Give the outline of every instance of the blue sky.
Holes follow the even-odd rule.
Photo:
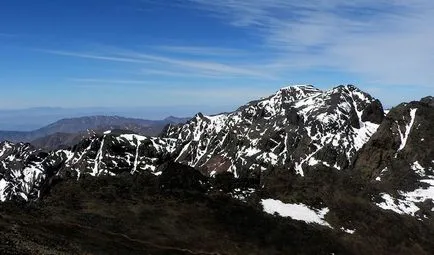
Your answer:
[[[433,93],[434,39],[434,2],[430,0],[357,0],[353,1],[333,0],[326,1],[256,0],[245,1],[229,0],[176,0],[172,1],[142,0],[76,0],[72,1],[50,0],[1,0],[0,5],[0,85],[2,93],[0,109],[7,109],[48,106],[73,108],[86,107],[177,107],[177,113],[191,114],[192,109],[207,111],[226,111],[250,100],[265,96],[288,84],[312,84],[322,89],[327,89],[339,84],[355,84],[383,101],[384,105],[391,106],[403,101],[415,100]]]

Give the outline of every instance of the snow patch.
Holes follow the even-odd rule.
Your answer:
[[[422,177],[425,176],[425,169],[420,165],[418,161],[416,161],[411,165],[411,169],[415,171],[418,175]]]
[[[403,134],[398,125],[398,129],[401,141],[401,144],[397,151],[399,152],[400,151],[406,146],[407,140],[409,136],[411,129],[414,123],[416,111],[417,111],[417,108],[410,110],[410,114],[411,120],[405,128],[405,133]]]
[[[341,230],[349,234],[354,234],[355,230],[356,229],[347,229],[343,227],[341,227]]]
[[[99,165],[101,162],[103,156],[102,153],[103,148],[105,139],[105,136],[104,136],[101,142],[101,144],[96,157],[95,160],[93,171],[91,174],[93,176],[97,176],[99,172]]]
[[[377,203],[379,207],[387,210],[391,210],[397,213],[402,214],[406,214],[414,216],[417,211],[419,211],[419,207],[415,203],[420,203],[425,201],[429,199],[434,200],[434,179],[428,179],[420,181],[424,183],[429,184],[428,188],[420,188],[410,192],[399,192],[399,195],[403,197],[403,199],[396,199],[386,193],[382,193],[381,196],[385,202]]]
[[[135,156],[133,168],[131,172],[131,174],[133,174],[137,171],[137,167],[139,158],[139,149],[141,144],[140,140],[137,139],[136,141],[137,141]]]
[[[360,150],[366,142],[368,142],[371,137],[377,130],[379,126],[378,124],[373,123],[366,121],[368,122],[360,122],[360,129],[356,129],[354,130],[355,134],[354,139],[354,147],[356,151]]]
[[[261,203],[265,212],[269,214],[274,214],[276,213],[283,217],[289,217],[295,220],[303,221],[307,223],[316,223],[325,226],[332,227],[324,220],[324,216],[329,212],[329,208],[324,208],[320,210],[314,210],[303,204],[286,204],[278,200],[270,199],[262,199]]]
[[[1,179],[0,182],[0,201],[3,202],[7,199],[6,198],[5,192],[8,182],[3,179]]]
[[[410,202],[400,199],[396,199],[396,200],[391,196],[388,194],[384,193],[380,195],[384,201],[385,202],[377,203],[376,205],[383,209],[387,210],[391,210],[399,214],[405,214],[414,215],[419,209],[414,203]]]
[[[262,151],[256,148],[255,148],[250,147],[245,150],[245,155],[248,156],[252,156],[261,152]]]
[[[313,157],[311,157],[308,162],[308,165],[311,166],[317,165],[317,164],[321,162],[317,160]]]
[[[354,99],[353,97],[353,104],[354,110],[355,110],[358,117],[360,129],[354,129],[355,134],[354,139],[354,147],[356,151],[360,150],[363,146],[370,138],[376,131],[378,129],[379,125],[368,121],[364,122],[362,120],[363,111],[361,111],[357,109],[357,105]],[[366,100],[366,99],[363,94],[357,93],[356,93],[362,100]]]

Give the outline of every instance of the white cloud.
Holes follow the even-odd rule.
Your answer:
[[[146,61],[133,58],[128,58],[112,56],[99,55],[90,53],[77,52],[58,50],[39,50],[39,51],[51,54],[65,56],[81,58],[99,60],[107,61],[122,62],[145,64],[149,63],[149,61]]]
[[[279,58],[275,59],[275,63],[268,67],[280,72],[297,69],[303,70],[319,68],[328,68],[335,71],[358,74],[368,83],[394,85],[398,84],[428,86],[434,86],[431,82],[434,78],[432,67],[434,63],[434,34],[432,30],[434,23],[434,2],[430,0],[357,0],[353,1],[337,0],[314,0],[310,1],[270,0],[266,1],[258,0],[245,1],[229,0],[190,0],[206,10],[229,22],[232,26],[252,28],[262,40],[265,46],[279,53]]]
[[[107,54],[88,53],[71,51],[57,50],[40,50],[38,51],[56,55],[80,58],[98,60],[104,61],[123,62],[140,64],[144,67],[149,67],[155,70],[155,67],[164,65],[165,69],[161,71],[172,72],[190,72],[196,75],[203,75],[211,77],[213,76],[234,77],[244,76],[271,79],[274,77],[269,73],[265,72],[260,65],[247,65],[231,63],[225,63],[204,59],[206,60],[193,60],[186,58],[176,58],[171,56],[151,54],[128,50],[119,49]]]
[[[164,64],[168,64],[175,67],[197,71],[208,75],[212,74],[217,75],[248,76],[267,78],[271,78],[270,75],[262,71],[260,67],[255,65],[248,66],[242,65],[230,64],[213,61],[184,59],[158,55],[141,53],[139,52],[132,52],[128,53],[123,53],[122,56],[140,59]]]

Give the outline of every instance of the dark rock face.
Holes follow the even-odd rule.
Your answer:
[[[432,96],[428,96],[423,98],[419,101],[422,103],[429,105],[430,107],[434,107],[434,97]]]
[[[434,107],[421,102],[412,102],[408,104],[402,104],[394,108],[389,112],[384,121],[379,127],[377,131],[363,149],[359,153],[354,163],[354,168],[361,171],[366,170],[366,174],[371,178],[376,177],[383,168],[391,166],[392,162],[402,161],[409,165],[416,161],[425,166],[429,169],[433,165],[434,152],[433,148],[434,140]]]
[[[355,158],[352,171],[373,183],[383,199],[383,207],[393,208],[397,212],[413,215],[422,212],[423,208],[428,208],[423,217],[433,217],[434,203],[430,202],[434,198],[431,193],[434,188],[434,109],[429,98],[418,102],[405,103],[391,109],[376,132]]]
[[[379,124],[383,121],[384,117],[384,113],[383,108],[379,100],[376,100],[371,103],[371,104],[367,106],[363,112],[362,117],[362,121],[369,121],[373,123]]]
[[[206,191],[209,185],[207,178],[194,168],[171,161],[164,163],[158,167],[157,171],[162,173],[159,179],[159,187],[164,191],[175,193],[181,192],[194,193],[202,193]]]

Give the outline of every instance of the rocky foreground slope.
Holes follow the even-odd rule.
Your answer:
[[[168,125],[160,137],[147,137],[116,131],[107,131],[103,135],[88,138],[69,149],[46,151],[34,147],[29,144],[4,142],[0,144],[0,199],[8,204],[12,201],[36,201],[36,208],[49,215],[57,215],[76,203],[80,205],[76,214],[48,220],[47,224],[60,224],[62,229],[70,227],[89,236],[90,229],[84,230],[79,223],[83,216],[93,224],[102,224],[101,234],[93,238],[116,239],[117,248],[123,241],[142,240],[134,245],[144,245],[143,240],[152,240],[158,244],[150,254],[165,254],[163,247],[176,248],[172,254],[225,254],[243,254],[249,253],[286,254],[290,252],[310,254],[330,253],[343,254],[429,254],[434,248],[431,241],[434,236],[434,140],[434,99],[430,97],[397,106],[385,115],[380,102],[352,85],[341,86],[325,91],[304,85],[284,88],[272,96],[248,103],[233,112],[211,116],[199,114],[185,124]],[[158,236],[173,228],[183,227],[176,222],[186,218],[203,217],[204,222],[190,225],[201,233],[209,227],[214,229],[209,239],[203,237],[204,246],[194,251],[180,248],[197,247],[193,242],[195,236],[189,233],[183,243],[175,236],[181,232],[174,231],[165,242],[136,232],[133,228],[143,220],[136,214],[145,210],[170,211],[179,206],[186,209],[186,215],[173,214],[174,222],[163,215],[159,227],[147,226]],[[266,238],[269,246],[260,248],[239,243],[249,230],[249,222],[244,222],[242,216],[252,213],[256,216],[247,219],[258,222],[256,232],[247,239],[252,243]],[[89,251],[83,241],[74,236],[75,246],[66,251]],[[212,245],[217,235],[227,233],[222,228],[230,228],[230,240]],[[178,200],[204,205],[201,215]],[[268,223],[280,229],[268,239],[263,231]],[[110,206],[111,201],[135,216],[128,220],[122,218],[124,213]],[[301,242],[285,250],[280,246],[288,237]],[[315,232],[317,247],[306,239],[293,238]],[[145,204],[162,198],[164,204],[151,209]],[[114,219],[127,222],[126,229],[110,222]],[[7,232],[9,240],[22,240],[11,232]],[[235,220],[219,227],[218,221],[226,222],[225,216]],[[223,211],[228,210],[223,218],[212,218]],[[40,222],[40,217],[37,213],[30,222]],[[215,209],[214,204],[224,203],[228,206]],[[266,216],[275,213],[285,218]],[[12,215],[4,224],[14,222]],[[134,201],[134,206],[127,206],[129,200]],[[140,187],[146,190],[145,200]],[[4,215],[14,214],[15,208]],[[63,194],[72,194],[71,200]],[[50,235],[41,239],[51,240]],[[35,223],[37,229],[44,227]],[[32,244],[42,245],[36,240]],[[294,228],[286,224],[296,224]]]

